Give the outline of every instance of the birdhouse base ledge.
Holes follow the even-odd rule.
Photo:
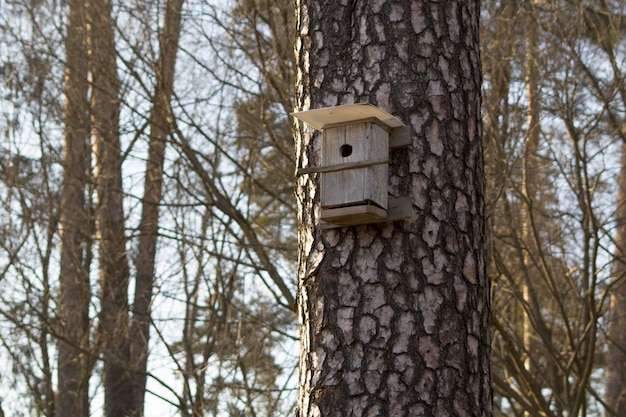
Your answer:
[[[336,208],[326,209],[322,209],[321,212],[319,227],[323,229],[352,226],[401,220],[410,217],[412,209],[411,199],[407,197],[396,198],[389,196],[389,209],[386,210],[374,205],[365,204]]]

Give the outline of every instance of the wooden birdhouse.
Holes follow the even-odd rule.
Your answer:
[[[331,227],[356,225],[387,221],[407,217],[406,201],[402,201],[400,214],[398,210],[398,199],[390,199],[388,193],[388,168],[390,147],[406,146],[411,143],[408,130],[402,122],[393,116],[370,104],[354,104],[293,113],[293,116],[322,131],[321,158],[321,166],[301,168],[298,174],[320,173],[321,199],[321,220]]]

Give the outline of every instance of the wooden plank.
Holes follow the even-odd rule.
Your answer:
[[[388,169],[388,165],[380,165],[367,168],[367,182],[368,186],[364,195],[364,200],[370,200],[387,210],[388,204],[388,184],[389,180]],[[389,133],[375,124],[369,124],[368,135],[368,139],[370,150],[370,156],[383,155],[388,158],[389,152]]]
[[[323,208],[332,208],[341,206],[362,204],[370,200],[383,208],[387,208],[388,167],[386,163],[372,163],[367,161],[382,161],[388,158],[388,135],[387,131],[374,123],[369,122],[353,125],[342,125],[324,130],[322,146],[322,169],[328,171],[321,174],[321,202]],[[337,165],[348,167],[351,169],[334,169]],[[364,164],[357,168],[354,164]],[[324,167],[333,167],[328,169]]]
[[[367,153],[366,127],[363,123],[355,125],[344,125],[324,130],[322,149],[322,165],[329,166],[346,163],[355,163],[371,159]],[[321,202],[323,207],[333,207],[359,203],[363,201],[363,189],[366,185],[366,168],[362,168],[325,173],[321,174]],[[350,146],[352,150],[348,156],[343,156],[341,150],[343,146]]]
[[[318,130],[323,130],[328,126],[333,124],[344,123],[371,118],[375,118],[391,128],[403,126],[405,124],[392,115],[377,107],[368,103],[359,103],[361,104],[344,105],[310,110],[290,113],[290,115],[305,122]]]
[[[354,169],[364,168],[373,166],[380,165],[388,164],[389,160],[388,158],[381,158],[377,159],[344,163],[328,166],[312,167],[302,168],[298,169],[297,174],[298,176],[306,174],[317,173],[323,173],[340,171]]]
[[[339,227],[354,225],[366,224],[378,222],[382,222],[387,220],[387,211],[381,208],[371,205],[359,205],[329,209],[322,209],[321,214],[321,220]]]
[[[322,229],[327,229],[340,227],[396,221],[411,217],[412,213],[412,203],[410,197],[401,197],[397,198],[389,196],[389,208],[386,212],[382,209],[378,207],[370,205],[366,205],[328,209],[322,209],[321,214],[321,220],[318,226]]]
[[[402,126],[391,130],[389,140],[389,148],[392,149],[403,147],[407,147],[412,145],[411,130],[410,126]]]

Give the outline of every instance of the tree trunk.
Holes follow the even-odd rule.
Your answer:
[[[90,289],[88,271],[84,265],[84,252],[89,235],[89,222],[85,201],[90,156],[89,147],[88,59],[87,50],[87,39],[84,2],[80,0],[69,0],[69,14],[65,44],[66,54],[65,78],[63,179],[60,208],[60,225],[61,253],[58,303],[59,333],[61,337],[58,347],[58,389],[55,408],[56,416],[85,417],[89,416],[88,393],[89,369],[85,353],[88,346],[89,328],[88,310],[90,299]]]
[[[622,153],[621,170],[618,181],[617,216],[617,231],[615,239],[615,247],[614,251],[612,288],[610,294],[610,307],[608,327],[608,347],[606,369],[606,392],[605,399],[608,411],[604,415],[626,416],[626,410],[626,271],[626,145],[622,145]]]
[[[532,364],[539,359],[539,353],[540,338],[537,334],[539,327],[538,323],[543,323],[537,295],[541,279],[538,267],[538,249],[535,238],[533,221],[538,200],[538,171],[539,167],[538,152],[540,136],[540,101],[537,64],[538,46],[537,22],[534,2],[529,2],[524,9],[521,21],[524,25],[524,34],[526,46],[524,76],[525,80],[527,121],[528,125],[525,135],[521,190],[525,202],[522,214],[521,241],[521,246],[523,265],[522,295],[525,308],[523,319],[523,347],[525,354],[524,365],[528,375],[534,375],[538,368]],[[525,415],[531,415],[538,410],[526,410]]]
[[[305,109],[363,102],[376,104],[411,126],[413,144],[408,150],[391,150],[388,187],[392,196],[411,196],[413,216],[400,222],[325,230],[318,228],[319,199],[318,174],[304,174],[297,178],[296,194],[299,206],[299,275],[298,304],[301,342],[299,416],[492,416],[492,401],[489,356],[489,283],[485,273],[484,242],[484,182],[481,137],[480,93],[481,79],[478,43],[478,2],[435,3],[420,1],[334,2],[298,0],[297,19],[298,108]],[[321,135],[304,126],[299,126],[296,139],[297,167],[318,166]]]
[[[613,255],[612,274],[608,318],[607,351],[605,369],[605,416],[626,416],[626,410],[626,126],[626,122],[616,111],[608,111],[608,118],[615,134],[622,143],[620,172],[617,180],[618,188],[617,193],[615,246]],[[613,12],[606,1],[601,1],[593,7],[585,7],[583,15],[588,38],[605,52],[612,69],[613,83],[620,100],[617,109],[626,105],[626,89],[624,85],[624,76],[617,52],[619,41],[626,32],[624,15],[616,9],[617,13]],[[616,109],[613,103],[609,104],[614,97],[606,98],[605,106]],[[592,79],[592,85],[603,85],[596,79]]]
[[[92,120],[96,162],[96,185],[98,201],[96,209],[97,233],[100,245],[99,252],[101,299],[99,335],[104,362],[103,367],[103,384],[105,392],[105,416],[110,417],[125,417],[133,414],[133,394],[130,361],[128,307],[129,268],[126,251],[121,166],[122,162],[119,137],[120,83],[116,69],[116,51],[114,39],[114,22],[111,16],[112,6],[110,0],[92,0],[89,4],[91,55],[90,67],[93,81],[92,106]]]
[[[538,383],[529,382],[528,386],[536,388],[535,394],[537,398],[542,396],[540,389],[548,387],[559,400],[563,394],[562,382],[555,363],[547,363],[543,372],[539,373],[540,369],[537,364],[546,353],[552,351],[552,334],[543,316],[540,295],[544,283],[541,269],[542,247],[536,228],[540,222],[541,209],[540,182],[542,168],[540,164],[539,151],[541,135],[541,93],[539,83],[540,78],[538,65],[540,45],[537,27],[540,23],[537,14],[537,2],[533,0],[527,4],[523,11],[524,36],[526,45],[524,74],[526,95],[527,125],[525,140],[521,190],[525,202],[522,220],[521,240],[523,256],[523,268],[522,295],[525,308],[523,331],[524,353],[525,351],[524,365],[528,375]],[[532,409],[525,412],[526,416],[537,415],[538,409]],[[555,401],[555,408],[560,411],[563,401]]]
[[[138,255],[137,253],[135,292],[133,307],[131,354],[132,363],[135,368],[134,381],[135,412],[137,416],[142,415],[145,394],[150,322],[150,311],[154,282],[155,260],[159,213],[159,207],[162,197],[163,167],[165,155],[166,139],[171,130],[171,118],[170,100],[173,93],[175,63],[180,31],[181,13],[184,0],[167,0],[165,22],[160,44],[160,54],[155,73],[157,79],[152,108],[149,119],[150,133],[148,157],[147,161],[141,222],[139,228]]]

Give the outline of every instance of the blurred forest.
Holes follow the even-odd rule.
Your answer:
[[[193,416],[276,416],[293,414],[297,388],[298,345],[294,302],[297,243],[294,183],[295,157],[289,113],[293,111],[295,19],[292,0],[64,0],[0,0],[0,361],[0,416],[168,415]],[[626,4],[621,0],[482,0],[483,110],[490,276],[492,281],[492,362],[496,416],[626,416]]]

